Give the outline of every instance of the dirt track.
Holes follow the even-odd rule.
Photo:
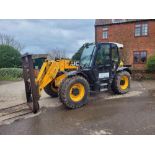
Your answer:
[[[24,82],[22,81],[15,82],[11,82],[3,81],[5,82],[0,82],[0,109],[5,108],[6,108],[17,105],[21,104],[26,102],[25,90],[24,86]],[[59,103],[55,100],[48,100],[51,98],[43,92],[42,95],[42,97],[40,101],[41,106],[45,104],[43,103],[46,103],[45,106],[57,106],[57,103]],[[44,100],[43,102],[41,101]]]

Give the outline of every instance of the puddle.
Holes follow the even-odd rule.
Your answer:
[[[128,94],[119,95],[115,95],[104,98],[106,99],[109,100],[107,99],[112,99],[125,98],[137,96],[139,96],[144,92],[140,91],[132,91],[130,92],[126,93]]]

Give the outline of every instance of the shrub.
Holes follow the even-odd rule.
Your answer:
[[[19,51],[13,47],[8,45],[0,45],[0,68],[5,68],[20,67],[21,65],[21,55]]]
[[[23,70],[20,68],[0,68],[0,80],[17,80],[22,79]]]
[[[150,71],[155,71],[155,56],[151,56],[151,58],[150,56],[147,62],[147,70]]]

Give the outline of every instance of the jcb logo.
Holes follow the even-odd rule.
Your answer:
[[[79,61],[72,61],[72,65],[77,66],[79,66]]]

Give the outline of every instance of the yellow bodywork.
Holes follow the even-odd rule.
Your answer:
[[[63,79],[66,78],[67,75],[66,74],[67,71],[77,70],[78,68],[77,66],[71,65],[71,60],[65,59],[61,59],[59,60],[45,60],[45,61],[42,66],[36,79],[36,83],[38,87],[39,94],[49,83],[53,81],[56,87],[59,87]],[[78,85],[75,87],[78,87],[81,91],[80,95],[75,98],[76,97],[71,94],[70,94],[72,99],[75,100],[80,100],[80,97],[83,96],[83,88]],[[121,60],[119,67],[123,66],[123,62]],[[58,76],[57,76],[59,72],[63,72],[64,73]]]
[[[119,67],[123,67],[124,65],[123,61],[121,59],[119,66]]]
[[[36,79],[36,83],[38,87],[39,93],[40,95],[40,93],[49,83],[53,81],[55,82],[55,86],[58,87],[59,87],[59,86],[62,81],[66,76],[65,72],[68,71],[75,70],[79,67],[71,65],[71,61],[66,59],[62,59],[60,60],[51,60],[53,61],[46,60],[43,64]],[[63,72],[63,74],[57,77],[57,76],[59,72]]]

